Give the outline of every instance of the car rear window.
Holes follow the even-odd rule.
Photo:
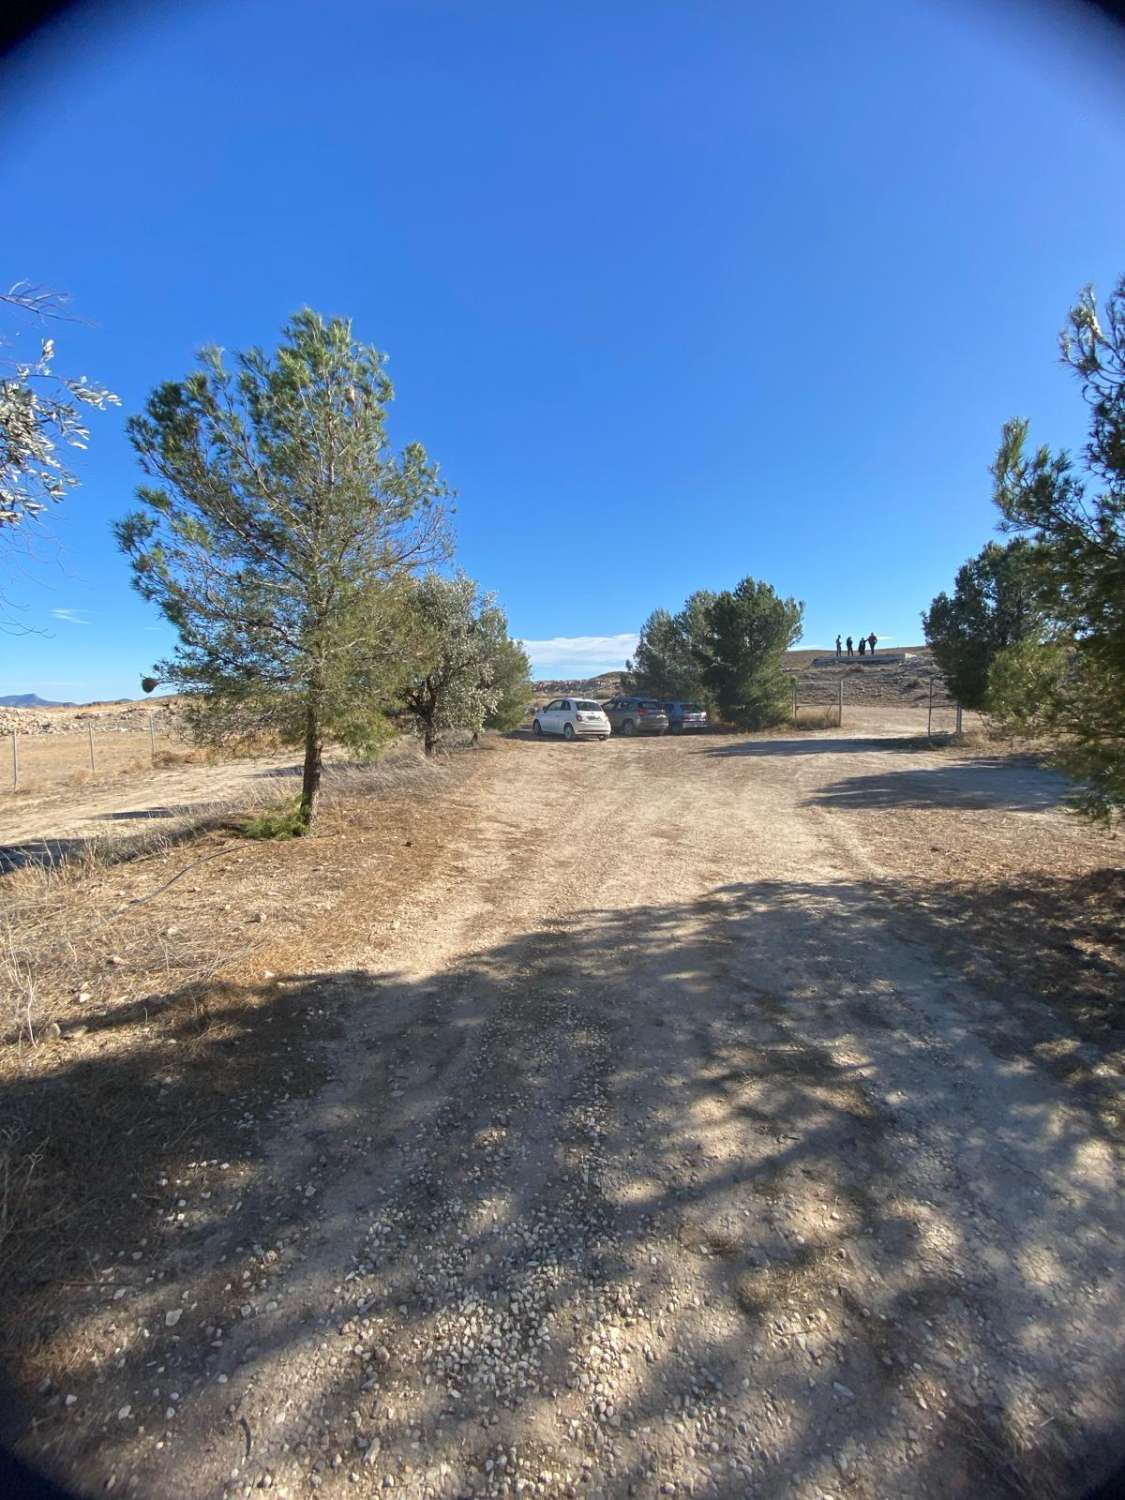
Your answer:
[[[576,709],[580,711],[601,711],[601,706],[598,702],[587,700],[576,700]]]
[[[662,702],[655,700],[639,700],[639,706],[649,710],[653,710],[664,711],[665,706]]]
[[[700,713],[704,711],[702,705],[694,703],[683,703],[682,708],[684,713]]]

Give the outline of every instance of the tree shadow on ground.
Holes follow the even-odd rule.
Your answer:
[[[847,777],[823,787],[810,801],[810,805],[859,810],[875,808],[1001,808],[1012,811],[1039,812],[1061,809],[1071,788],[1065,778],[1051,771],[1002,757],[977,757],[933,767]]]
[[[695,752],[715,757],[771,757],[780,756],[870,753],[916,753],[948,743],[956,743],[953,735],[907,736],[830,737],[826,736],[796,738],[766,738],[740,741],[734,744],[711,747]]]
[[[88,841],[75,838],[60,838],[27,841],[0,846],[0,876],[27,867],[51,867],[75,856],[88,846]]]
[[[3,1278],[5,1361],[23,1452],[88,1491],[130,1471],[144,1494],[188,1476],[197,1494],[268,1482],[319,1486],[390,1479],[410,1494],[530,1493],[571,1494],[542,1474],[588,1472],[590,1493],[655,1496],[675,1467],[700,1495],[809,1495],[857,1482],[862,1492],[944,1495],[1076,1494],[1112,1457],[1118,1371],[1086,1354],[1097,1326],[1119,1327],[1121,1197],[1103,1168],[1098,1121],[1055,1075],[1011,1061],[1025,1021],[969,983],[943,936],[948,913],[915,916],[893,890],[871,884],[766,882],[728,886],[689,904],[577,913],[418,982],[392,972],[297,974],[160,996],[101,1016],[78,1056],[57,1043],[52,1066],[7,1089],[0,1121],[13,1160],[37,1159],[10,1217]],[[947,898],[966,920],[981,892],[968,885]],[[99,1043],[125,1030],[133,1046],[101,1053]]]

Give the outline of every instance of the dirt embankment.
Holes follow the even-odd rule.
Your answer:
[[[268,850],[270,899],[293,914],[299,930],[228,965],[201,999],[149,972],[150,997],[106,1013],[80,1040],[51,1042],[8,1096],[30,1109],[80,1093],[100,1121],[120,1110],[113,1213],[62,1245],[74,1262],[39,1285],[7,1280],[8,1371],[24,1403],[23,1451],[91,1491],[345,1496],[378,1486],[408,1496],[956,1496],[1073,1495],[1111,1458],[1125,1387],[1125,1225],[1120,1124],[1109,1103],[1125,1062],[1119,843],[1062,816],[1059,780],[1027,763],[923,748],[870,727],[859,733],[561,744],[511,740],[484,754],[406,829],[386,802],[348,864],[347,821],[330,829],[323,872],[316,842]],[[152,936],[191,917],[190,895],[150,874]],[[78,1191],[83,1157],[43,1160]],[[301,900],[313,888],[323,903],[301,926]],[[1029,930],[1028,888],[1041,892]]]
[[[786,671],[797,681],[799,701],[829,705],[837,701],[841,682],[846,706],[923,709],[930,702],[932,686],[934,704],[945,709],[955,701],[928,647],[907,648],[905,660],[897,660],[898,653],[882,655],[877,651],[873,657],[843,656],[837,663],[818,667],[814,661],[832,653],[828,652],[790,652]]]
[[[74,734],[93,727],[99,735],[113,733],[134,734],[147,733],[150,717],[155,719],[160,734],[170,733],[170,722],[174,717],[177,699],[159,698],[116,703],[95,703],[86,705],[59,707],[0,707],[0,734],[10,735],[14,731],[23,736]]]

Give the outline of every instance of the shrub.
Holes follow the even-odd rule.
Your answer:
[[[246,819],[238,829],[241,836],[252,839],[269,840],[283,840],[302,836],[308,830],[299,799],[293,799],[278,806]]]

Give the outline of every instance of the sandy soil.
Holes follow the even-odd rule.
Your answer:
[[[1118,1134],[1087,1087],[1100,1069],[1119,1087],[1119,1031],[1089,1029],[1052,982],[1015,984],[970,962],[975,902],[998,872],[974,865],[975,851],[1001,845],[1026,873],[1044,848],[1075,876],[1120,865],[1119,843],[1071,824],[1057,809],[1062,783],[1034,766],[905,745],[872,723],[854,732],[576,745],[509,741],[479,758],[430,865],[402,881],[397,909],[357,871],[294,968],[256,953],[240,1053],[270,1057],[270,1078],[148,1160],[131,1235],[71,1284],[50,1287],[60,1331],[35,1368],[57,1369],[38,1392],[24,1388],[23,1452],[91,1493],[402,1495],[986,1496],[1076,1494],[1116,1456],[1125,1384],[1125,1215]],[[299,1015],[288,1059],[318,1067],[316,1086],[287,1098],[269,1026]],[[1095,951],[1087,959],[1120,996],[1120,970]],[[1051,1066],[1060,1049],[1082,1051],[1083,1070]],[[171,1048],[158,1087],[177,1089]]]
[[[123,758],[119,774],[79,779],[62,772],[46,780],[46,788],[9,795],[0,802],[0,871],[30,861],[45,862],[73,852],[81,842],[107,843],[157,831],[173,834],[211,812],[237,806],[252,808],[270,802],[293,781],[297,768],[291,752],[246,758],[215,765],[185,764],[160,769],[148,766],[149,740],[125,735],[112,748]],[[58,740],[43,740],[44,751],[55,751]]]

